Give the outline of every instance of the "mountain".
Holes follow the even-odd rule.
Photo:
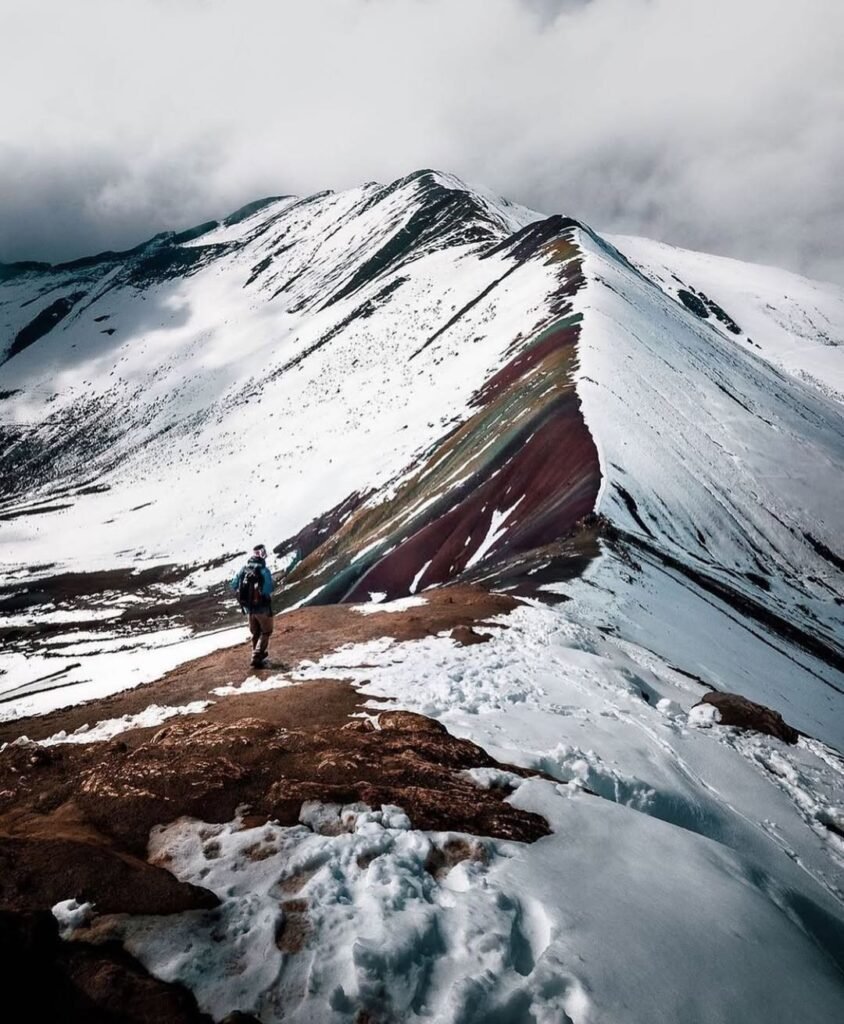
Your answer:
[[[3,506],[8,572],[25,571],[28,588],[42,575],[128,569],[156,574],[161,565],[212,566],[258,539],[305,558],[291,577],[287,603],[365,599],[373,591],[393,598],[458,578],[533,590],[578,574],[598,550],[595,527],[582,529],[590,511],[605,516],[617,538],[672,607],[638,612],[629,628],[678,664],[716,684],[780,703],[804,728],[844,743],[834,725],[843,659],[837,630],[843,581],[838,484],[843,457],[841,407],[759,357],[759,344],[781,353],[782,309],[766,299],[782,285],[776,271],[751,315],[712,278],[722,260],[670,251],[642,241],[630,245],[645,274],[610,243],[565,217],[547,218],[469,188],[450,176],[425,171],[385,186],[253,203],[221,223],[157,237],[127,253],[108,253],[51,268],[7,267],[3,287],[4,363],[0,370]],[[736,615],[743,631],[734,644],[699,650],[700,630],[664,631],[680,602],[732,637]],[[840,291],[792,287],[791,315],[805,337],[819,310],[841,311]],[[625,603],[626,585],[606,547],[595,571],[609,570],[614,609]],[[809,363],[818,349],[838,355],[829,326],[802,345]],[[18,684],[56,665],[29,658]],[[732,332],[733,318],[751,322],[756,344]],[[9,611],[26,609],[28,599],[11,585]],[[763,268],[748,268],[734,280],[769,280]],[[744,632],[765,661],[743,655]],[[700,293],[718,314],[694,307]],[[188,573],[170,571],[171,590]]]
[[[260,719],[277,714],[291,685],[351,678],[377,714],[390,700],[489,753],[453,754],[482,790],[512,792],[506,805],[541,817],[550,833],[520,846],[502,824],[445,874],[448,825],[411,789],[342,789],[346,826],[325,825],[327,782],[314,782],[289,823],[271,800],[267,827],[184,802],[155,819],[149,855],[192,886],[207,885],[222,901],[225,927],[190,918],[127,922],[119,938],[159,979],[183,982],[216,1020],[233,1010],[296,1019],[570,1020],[769,1020],[778,1012],[824,1021],[842,1005],[837,945],[844,932],[840,750],[844,749],[844,559],[840,489],[844,459],[844,293],[793,275],[632,238],[604,237],[568,216],[542,216],[436,171],[421,171],[388,185],[254,202],[224,220],[67,264],[0,267],[0,451],[4,564],[0,710],[10,740],[25,729],[43,751],[84,745],[89,784],[128,771],[106,740],[137,735],[137,765],[161,722],[201,749],[200,725],[241,706]],[[262,679],[237,678],[231,648],[242,636],[225,606],[224,581],[259,540],[289,569],[279,603],[288,669]],[[280,894],[247,852],[263,835],[272,871],[290,856],[307,876],[308,937],[295,951],[271,938]],[[213,929],[250,930],[268,954],[214,952]],[[470,612],[484,591],[507,596],[507,610]],[[171,954],[193,934],[204,970]],[[226,855],[213,866],[203,848],[210,835]],[[450,828],[461,838],[478,830],[459,815]],[[122,798],[129,806],[142,784],[134,775]],[[273,978],[284,978],[287,1002],[278,1003]],[[87,809],[99,829],[109,815]]]

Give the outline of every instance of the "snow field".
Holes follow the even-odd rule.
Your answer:
[[[637,237],[607,235],[606,239],[623,252],[642,273],[670,295],[676,296],[679,288],[690,286],[718,303],[742,329],[740,336],[731,332],[712,315],[708,323],[736,344],[751,350],[838,402],[844,402],[844,289],[833,284],[817,282],[785,270],[682,249],[659,242]]]
[[[216,1018],[238,1007],[268,1021],[352,1023],[359,1008],[401,1021],[607,1024],[792,1020],[828,1022],[844,1009],[835,942],[844,931],[844,843],[840,834],[844,765],[830,748],[808,738],[791,748],[772,738],[734,730],[691,711],[705,688],[643,648],[576,621],[578,598],[561,607],[524,606],[488,628],[494,639],[466,649],[445,636],[406,642],[383,640],[349,646],[291,673],[296,680],[347,677],[364,688],[372,713],[386,706],[429,714],[499,758],[547,773],[555,782],[484,769],[469,773],[477,785],[513,787],[512,803],[545,816],[555,832],[531,845],[414,829],[401,808],[305,804],[299,826],[245,828],[242,820],[216,825],[184,819],[153,832],[149,856],[184,880],[209,887],[223,900],[218,911],[125,920],[119,930],[128,949],[159,977],[185,982]],[[290,685],[289,677],[269,677],[261,686]]]
[[[819,741],[802,739],[796,747],[689,716],[705,688],[633,643],[615,640],[571,620],[573,601],[562,612],[539,606],[519,609],[502,621],[491,642],[466,649],[444,637],[401,643],[385,640],[348,648],[301,669],[300,676],[350,677],[374,698],[393,696],[401,707],[438,717],[453,733],[477,742],[499,759],[545,771],[561,783],[526,782],[510,800],[546,816],[556,831],[494,870],[508,893],[527,894],[549,913],[555,938],[545,952],[559,964],[577,965],[578,990],[589,993],[589,1012],[572,1020],[786,1020],[786,1004],[802,1019],[820,1020],[844,999],[833,959],[837,937],[844,934],[844,840],[827,823],[840,824],[844,799],[844,762]],[[800,992],[816,991],[818,1003],[794,995],[794,977],[801,977]],[[716,971],[717,985],[701,987],[700,970]]]
[[[841,520],[840,481],[844,472],[844,423],[837,406],[722,335],[626,266],[605,242],[585,230],[579,232],[588,284],[574,300],[583,317],[577,385],[585,420],[599,448],[604,483],[596,508],[627,534],[776,615],[835,650],[841,650],[841,614],[836,599],[844,595],[844,575],[833,559],[822,559],[810,538],[834,550],[839,546]],[[609,561],[603,580],[609,595],[624,595],[621,603],[596,597],[597,613],[623,636],[680,659],[672,663],[693,672],[688,653],[717,665],[717,673],[699,673],[714,685],[743,693],[802,720],[793,724],[840,746],[844,741],[841,673],[726,605],[643,550],[631,546],[628,566]],[[693,618],[703,613],[717,631],[707,634]],[[783,654],[791,661],[795,684],[785,679]],[[777,660],[776,673],[768,680],[761,665]],[[735,655],[729,664],[721,645]]]
[[[785,792],[770,793],[770,783],[780,786],[770,772],[759,773],[758,750],[772,749],[792,768],[809,793],[824,803],[824,789],[831,804],[844,795],[841,758],[831,749],[812,739],[792,748],[770,737],[743,738],[738,730],[713,724],[701,730],[697,711],[689,724],[688,715],[707,688],[667,666],[660,658],[630,642],[618,641],[574,620],[579,604],[577,597],[561,611],[538,606],[520,608],[506,617],[490,642],[465,649],[444,636],[397,644],[389,638],[341,649],[312,666],[302,663],[293,678],[348,677],[374,697],[394,697],[403,707],[441,720],[453,734],[473,739],[498,759],[541,769],[567,783],[577,779],[607,798],[634,805],[673,824],[734,845],[739,850],[758,846],[758,827],[746,828],[764,806],[756,789],[761,773],[768,784],[760,789],[774,802],[765,808],[772,819],[793,823],[793,841],[803,863],[836,892],[841,891],[844,847],[835,833],[825,832],[821,843],[814,834],[803,850],[804,820]],[[722,785],[731,798],[728,808],[720,798]]]
[[[648,657],[642,651],[655,652],[656,661],[682,669],[674,675],[697,687],[696,678],[714,689],[738,693],[778,710],[791,725],[839,749],[844,749],[844,703],[836,670],[764,629],[709,593],[702,592],[676,571],[644,558],[634,567],[611,554],[594,562],[580,580],[555,589],[576,599],[565,607],[567,616],[587,627],[599,627],[612,634],[614,643],[622,647],[629,641],[636,660]]]
[[[797,576],[791,584],[816,610],[825,611],[830,597],[806,579],[820,567],[801,531],[809,527],[834,546],[840,506],[837,483],[842,467],[844,424],[823,399],[740,348],[626,268],[596,238],[580,232],[589,286],[574,300],[584,319],[579,349],[580,369],[577,386],[587,424],[601,447],[608,485],[598,506],[620,526],[646,539],[646,527],[669,551],[721,570],[754,569],[771,573],[772,594],[784,601],[788,586],[782,577]],[[614,486],[621,484],[637,502],[641,526]],[[827,565],[832,581],[838,575]],[[725,577],[736,586],[742,580]]]
[[[152,834],[150,860],[161,858],[180,879],[209,887],[224,900],[218,912],[181,915],[177,924],[160,918],[131,918],[121,926],[123,942],[157,976],[186,983],[195,992],[201,1007],[218,1018],[236,1009],[254,1013],[264,1021],[353,1021],[360,1007],[383,1019],[448,1021],[515,1020],[560,1021],[569,1010],[579,1018],[588,1001],[575,977],[559,969],[552,959],[536,967],[551,939],[547,913],[526,893],[519,899],[495,878],[495,865],[523,855],[518,845],[450,833],[416,832],[399,808],[305,804],[299,826],[244,829],[239,821],[217,827],[185,819]]]

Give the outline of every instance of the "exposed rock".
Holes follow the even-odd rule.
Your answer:
[[[509,345],[505,361],[469,399],[470,414],[445,434],[419,461],[365,499],[357,491],[313,521],[303,532],[275,547],[278,554],[296,549],[305,555],[289,575],[283,600],[290,605],[313,600],[322,603],[365,601],[373,590],[385,594],[388,600],[458,580],[535,594],[547,579],[536,571],[554,562],[554,574],[565,579],[582,570],[587,548],[547,550],[572,534],[593,510],[602,479],[597,449],[581,413],[575,382],[581,316],[571,301],[585,282],[574,221],[557,216],[529,225],[486,253],[506,252],[507,269],[455,312],[413,353],[412,360],[467,315],[527,259],[542,257],[556,268],[557,285],[547,315]],[[503,508],[508,510],[501,524],[495,518]],[[354,312],[356,318],[367,314],[363,307]],[[356,274],[346,287],[355,290]],[[597,556],[597,543],[587,553]],[[454,202],[454,192],[442,201]],[[346,294],[344,287],[331,301]]]
[[[194,997],[181,986],[164,983],[152,977],[115,943],[107,943],[95,948],[61,942],[57,922],[49,912],[19,913],[0,911],[0,975],[2,979],[4,1005],[22,1016],[13,1018],[35,1022],[60,1021],[65,1024],[211,1024],[211,1018],[199,1012]]]
[[[797,743],[799,732],[787,724],[779,713],[763,705],[736,694],[721,692],[711,692],[703,696],[701,703],[709,704],[718,708],[720,715],[720,724],[736,726],[770,735],[790,744]]]
[[[681,301],[689,310],[702,319],[707,319],[709,316],[709,311],[705,303],[696,295],[686,289],[678,289],[678,297]]]
[[[438,830],[457,830],[528,842],[549,832],[544,819],[505,804],[501,792],[479,790],[460,773],[466,768],[500,766],[477,745],[451,736],[440,724],[419,715],[399,711],[380,714],[377,729],[365,722],[343,720],[314,728],[282,729],[257,717],[220,723],[200,716],[173,721],[124,756],[104,749],[100,758],[82,772],[77,799],[89,820],[118,843],[141,854],[151,828],[187,814],[208,821],[231,821],[238,806],[249,805],[251,812],[294,825],[303,802],[313,800],[343,804],[362,801],[370,805],[397,804],[407,812],[415,827]],[[272,695],[279,700],[286,690]]]
[[[40,311],[33,320],[20,330],[15,337],[4,361],[11,359],[45,335],[67,316],[76,304],[87,294],[82,291],[76,291],[71,294],[57,299],[48,306]]]
[[[462,646],[469,646],[484,643],[491,639],[491,634],[485,633],[478,633],[472,626],[460,626],[455,628],[450,632],[450,637]]]
[[[85,902],[93,902],[101,913],[125,912],[139,914],[159,914],[215,907],[219,901],[212,893],[194,886],[180,883],[169,873],[125,852],[118,852],[105,846],[62,838],[48,839],[0,836],[0,908],[24,911],[34,911],[47,908],[71,896]]]
[[[380,713],[377,720],[379,729],[415,733],[424,733],[442,736],[449,736],[446,728],[439,722],[426,716],[412,712],[404,711],[388,711]]]

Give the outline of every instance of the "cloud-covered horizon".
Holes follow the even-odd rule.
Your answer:
[[[644,235],[684,246],[777,265],[844,284],[844,60],[844,4],[834,0],[614,0],[221,0],[75,0],[12,0],[0,14],[0,81],[5,99],[0,128],[0,260],[41,259],[53,262],[105,249],[128,247],[157,232],[219,218],[258,196],[347,188],[369,180],[389,181],[420,167],[439,167],[545,212],[565,212],[606,231]]]

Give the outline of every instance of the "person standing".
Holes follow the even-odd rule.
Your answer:
[[[236,593],[242,612],[247,615],[252,647],[251,665],[255,668],[261,668],[267,660],[269,639],[273,631],[273,613],[271,596],[274,588],[273,577],[266,565],[267,551],[263,544],[254,546],[252,554],[248,561],[232,579],[230,585],[232,590]]]

